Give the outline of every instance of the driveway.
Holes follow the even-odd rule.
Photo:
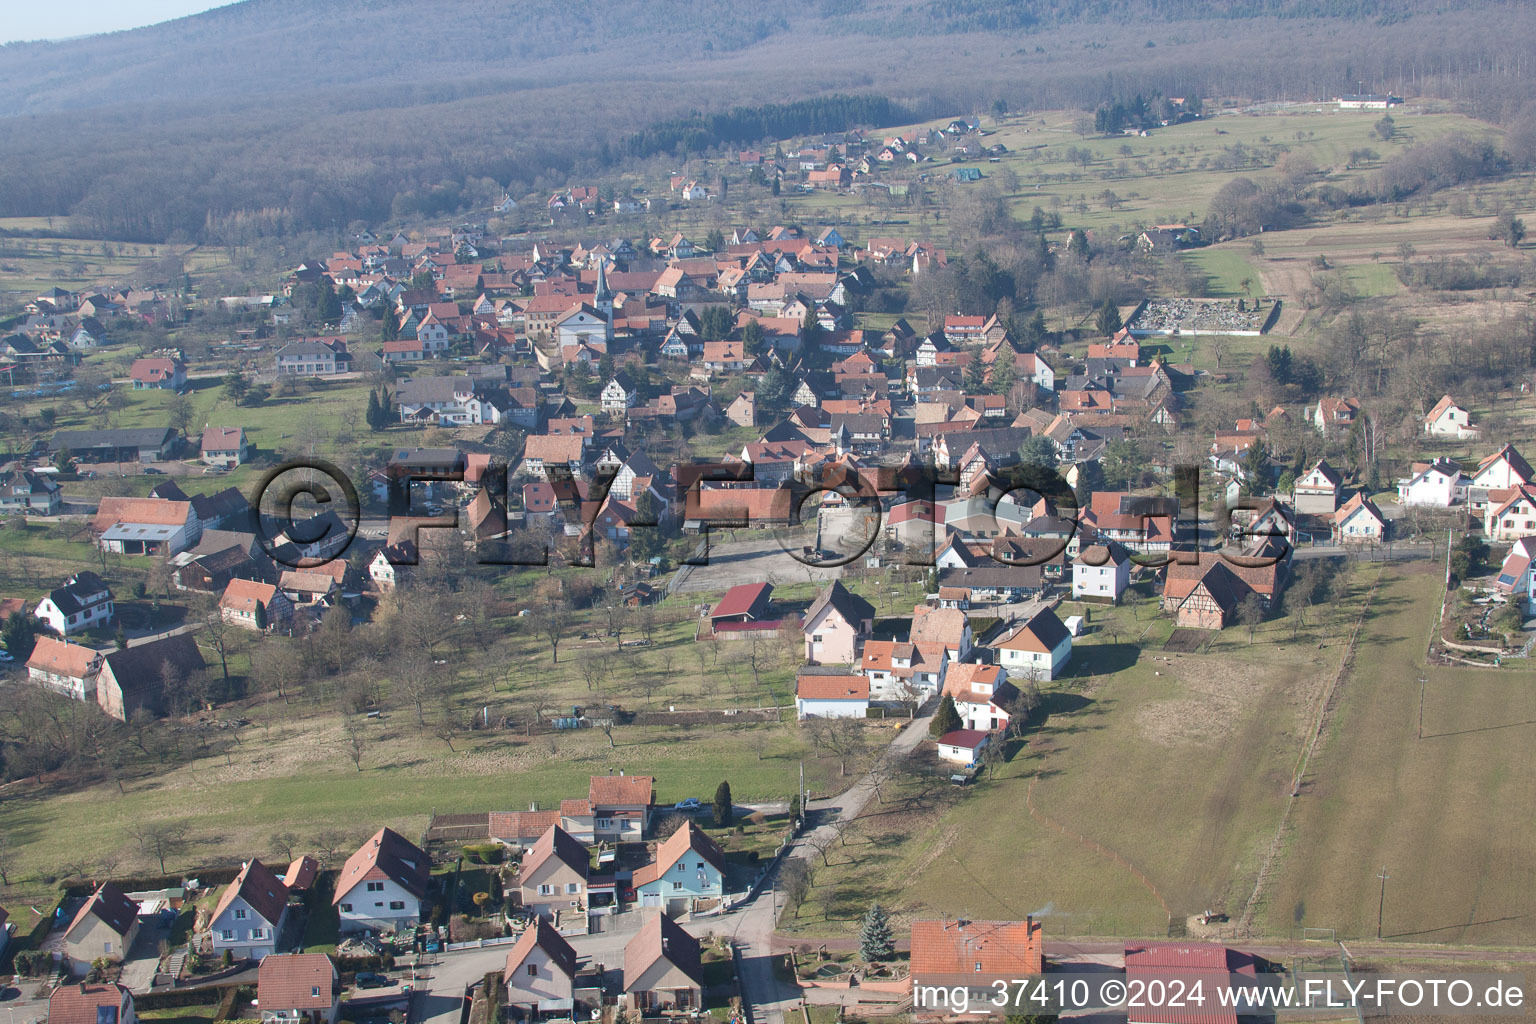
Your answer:
[[[120,982],[136,995],[149,992],[160,961],[159,944],[165,933],[162,925],[144,920],[123,965]]]

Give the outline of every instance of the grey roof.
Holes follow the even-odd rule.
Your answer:
[[[87,430],[63,430],[56,432],[50,444],[50,451],[65,450],[78,451],[108,447],[125,447],[158,448],[166,444],[175,433],[171,427],[149,427],[141,428]]]
[[[833,581],[817,598],[806,612],[805,621],[808,622],[816,617],[822,610],[830,605],[835,610],[847,621],[855,625],[864,620],[873,620],[876,616],[876,610],[870,602],[849,591],[838,581]]]
[[[940,571],[938,582],[941,587],[964,587],[986,589],[1004,589],[1008,588],[1037,589],[1041,585],[1042,573],[1040,565],[1006,566],[945,569]]]
[[[427,376],[414,378],[400,382],[392,396],[397,405],[452,402],[457,394],[474,394],[477,381],[465,376]]]
[[[103,671],[110,667],[113,677],[124,691],[160,686],[163,680],[162,670],[167,663],[186,674],[205,668],[205,663],[191,634],[178,634],[171,636],[112,652],[105,657]]]
[[[105,582],[95,573],[88,571],[82,571],[69,579],[63,586],[50,591],[48,598],[65,615],[77,614],[88,606],[85,599],[106,591],[108,601],[113,597]]]

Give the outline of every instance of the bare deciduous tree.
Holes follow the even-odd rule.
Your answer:
[[[145,855],[153,858],[158,862],[161,873],[165,875],[167,858],[173,858],[185,849],[187,843],[185,826],[179,822],[169,821],[150,821],[137,826],[130,832]]]

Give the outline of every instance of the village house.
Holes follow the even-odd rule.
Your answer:
[[[871,635],[876,610],[868,601],[847,590],[840,581],[832,581],[806,611],[802,628],[805,639],[806,660],[811,664],[855,664],[858,660],[861,643]]]
[[[31,682],[76,700],[96,701],[97,677],[104,659],[103,652],[78,644],[48,636],[38,636],[27,663],[28,677]]]
[[[1284,581],[1285,563],[1281,561],[1268,565],[1246,565],[1226,559],[1220,552],[1201,551],[1195,563],[1171,562],[1165,568],[1165,579],[1161,601],[1162,611],[1173,615],[1178,626],[1187,628],[1222,629],[1234,620],[1243,601],[1251,595],[1256,597],[1261,611],[1267,611],[1278,597]]]
[[[631,1011],[648,1016],[699,1011],[703,1005],[704,976],[698,940],[672,921],[666,913],[656,913],[646,920],[624,949],[623,986],[625,1001]]]
[[[14,469],[0,473],[0,514],[28,514],[48,516],[57,514],[63,503],[62,490],[50,474],[38,473],[23,469]]]
[[[329,956],[323,953],[293,953],[266,956],[260,963],[257,981],[257,1004],[260,1008],[262,1024],[336,1024],[342,988],[337,971]]]
[[[587,888],[590,860],[586,847],[557,825],[551,825],[523,855],[519,877],[519,885],[523,906],[539,917],[554,919],[559,911],[583,911],[587,903]]]
[[[134,389],[166,389],[180,391],[185,388],[187,379],[185,366],[179,359],[168,357],[137,358],[130,367],[130,376]]]
[[[63,585],[49,592],[36,607],[33,614],[57,634],[65,637],[94,628],[109,626],[115,616],[115,606],[113,593],[102,579],[93,572],[84,570],[68,578]]]
[[[1343,477],[1325,460],[1319,460],[1308,472],[1294,482],[1292,494],[1292,505],[1299,514],[1331,516],[1338,508]]]
[[[1529,614],[1536,605],[1536,573],[1533,569],[1533,563],[1536,559],[1536,536],[1516,539],[1501,565],[1494,587],[1497,592],[1505,595],[1506,599],[1517,604],[1522,613]]]
[[[414,929],[421,921],[429,883],[430,857],[390,828],[381,828],[349,857],[337,877],[332,902],[337,907],[342,935],[364,930],[392,932]]]
[[[59,985],[48,995],[47,1024],[136,1024],[137,1018],[132,994],[126,986],[115,982],[97,984],[77,983]]]
[[[1121,596],[1129,585],[1131,567],[1130,552],[1113,540],[1081,547],[1073,562],[1072,581],[1072,596],[1074,600],[1103,601],[1118,605]]]
[[[287,886],[257,859],[246,862],[233,881],[225,889],[208,920],[208,937],[213,953],[221,954],[228,950],[234,958],[259,960],[274,954],[286,919],[289,894]]]
[[[913,975],[979,975],[986,978],[1040,976],[1044,967],[1043,926],[1030,916],[1023,921],[921,920],[912,922],[910,937],[910,970]]]
[[[352,367],[352,359],[345,340],[340,337],[298,339],[286,344],[275,352],[275,371],[278,376],[332,376],[349,372]]]
[[[1484,531],[1486,539],[1493,542],[1509,541],[1536,534],[1536,486],[1520,484],[1505,491],[1505,497],[1497,504],[1490,503],[1484,515]]]
[[[1055,613],[1048,607],[1036,613],[1031,619],[1007,632],[989,646],[998,652],[999,664],[1008,670],[1009,676],[1031,681],[1043,681],[1056,678],[1065,667],[1071,656],[1072,637]]]
[[[1448,393],[1442,397],[1424,418],[1424,432],[1426,436],[1436,439],[1467,440],[1481,436],[1481,428],[1473,425],[1468,410],[1458,405]]]
[[[538,917],[526,928],[507,954],[501,981],[506,988],[505,1008],[515,1017],[531,1021],[550,1015],[574,1016],[574,994],[578,957],[568,941],[543,917]]]
[[[993,739],[993,735],[987,731],[968,729],[955,729],[944,734],[935,741],[938,758],[943,760],[968,766],[978,764],[983,752]]]
[[[102,883],[83,904],[63,933],[64,952],[74,973],[85,974],[96,960],[122,961],[131,948],[139,930],[138,905],[111,883]]]
[[[593,820],[593,841],[622,842],[640,841],[649,833],[654,795],[654,777],[619,775],[591,776],[587,801]]]
[[[203,431],[200,449],[202,462],[208,465],[232,468],[239,466],[250,458],[250,446],[243,427],[208,427]]]
[[[1008,727],[1021,696],[1019,690],[1008,681],[1006,670],[1000,666],[971,663],[959,663],[949,666],[942,693],[952,698],[964,729],[991,732]]]
[[[167,636],[110,652],[105,655],[96,678],[95,699],[104,712],[120,721],[129,721],[140,708],[151,714],[162,714],[168,699],[167,688],[205,669],[206,664],[192,635],[183,633]],[[85,700],[92,699],[88,690]]]
[[[724,895],[726,864],[724,853],[716,842],[689,820],[657,847],[654,861],[634,871],[632,881],[641,908],[657,908],[670,915],[693,912],[717,905]]]
[[[797,671],[796,703],[797,717],[802,720],[809,718],[865,718],[869,707],[871,685],[867,676],[862,671],[838,666],[803,666]]]
[[[1353,397],[1325,397],[1309,410],[1307,418],[1320,433],[1332,434],[1346,430],[1353,425],[1361,410],[1360,399]]]
[[[1182,941],[1165,943],[1143,943],[1126,946],[1123,959],[1126,983],[1142,991],[1168,990],[1175,986],[1191,991],[1209,991],[1214,985],[1233,989],[1230,1003],[1224,998],[1196,1015],[1202,1024],[1239,1024],[1238,1008],[1257,995],[1250,987],[1257,984],[1258,964],[1254,956],[1218,945]],[[1186,1016],[1143,1007],[1131,1007],[1127,1012],[1127,1024],[1169,1024],[1169,1016]]]
[[[1468,479],[1462,472],[1458,463],[1448,459],[1437,459],[1430,463],[1414,463],[1411,468],[1413,476],[1398,480],[1398,497],[1401,505],[1447,508],[1465,501],[1468,493]]]
[[[262,631],[284,628],[291,621],[293,606],[288,597],[273,584],[245,579],[232,579],[226,586],[219,603],[220,614],[224,621],[249,630]]]
[[[605,412],[621,416],[636,403],[638,392],[636,385],[627,373],[619,370],[607,383],[600,393],[600,407]]]
[[[877,699],[893,698],[905,700],[919,699],[926,694],[937,693],[943,684],[945,673],[951,660],[949,653],[943,644],[916,644],[906,641],[884,641],[868,640],[863,646],[859,667],[870,681],[871,695]]]
[[[916,645],[931,644],[942,645],[952,660],[963,660],[970,654],[973,636],[968,616],[960,609],[916,605],[913,610],[909,636],[909,641]]]
[[[1333,530],[1336,539],[1344,543],[1372,543],[1384,541],[1390,528],[1387,520],[1365,492],[1357,493],[1334,513]]]
[[[1472,511],[1485,513],[1491,504],[1501,503],[1508,498],[1507,491],[1522,485],[1536,482],[1536,472],[1512,444],[1505,444],[1496,452],[1484,458],[1472,474],[1468,483],[1467,502]]]

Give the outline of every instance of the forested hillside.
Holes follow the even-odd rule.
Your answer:
[[[1512,116],[1529,97],[1536,27],[1525,5],[1472,5],[1424,0],[1247,0],[1220,4],[1178,0],[1105,0],[1010,3],[999,0],[791,0],[773,6],[730,0],[587,4],[578,9],[546,0],[508,5],[481,0],[374,0],[319,6],[302,0],[249,1],[148,29],[58,43],[14,44],[0,49],[0,216],[74,214],[78,230],[121,239],[209,238],[327,228],[414,212],[443,212],[490,188],[535,189],[625,158],[699,149],[715,125],[731,124],[720,143],[747,142],[753,125],[826,129],[902,116],[979,113],[1001,97],[1014,109],[1093,106],[1139,93],[1305,99],[1365,88],[1447,98],[1495,120]],[[793,102],[833,93],[859,97],[838,117]],[[715,116],[770,105],[749,118]]]

